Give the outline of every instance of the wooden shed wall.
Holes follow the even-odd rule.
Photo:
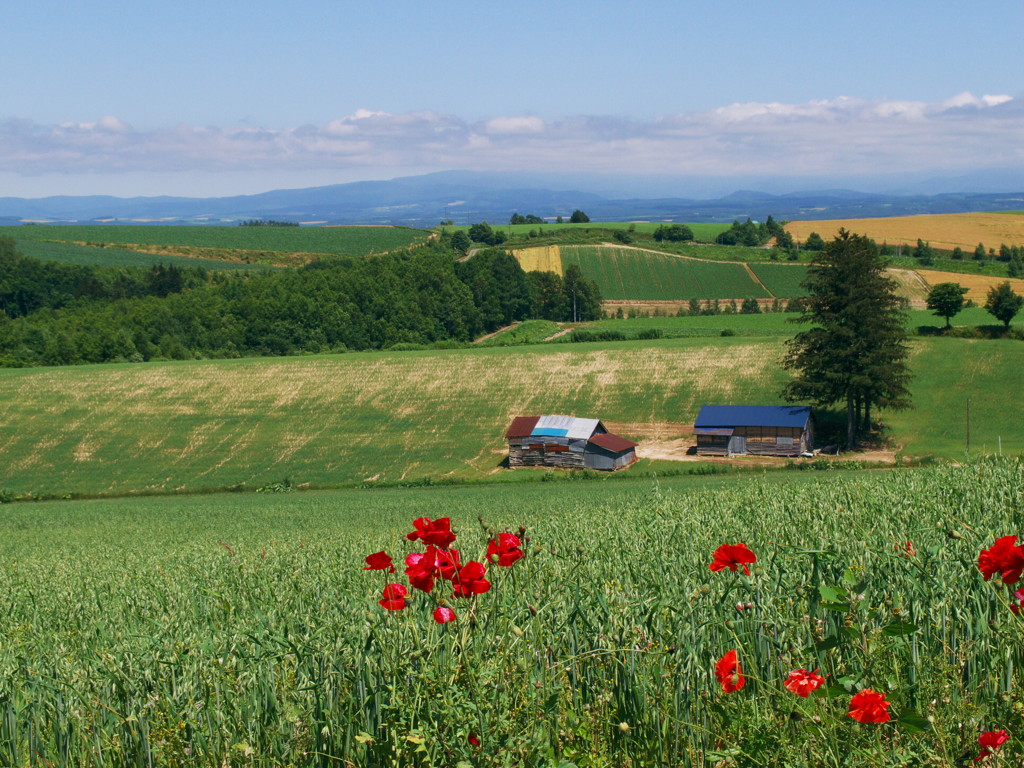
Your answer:
[[[697,435],[697,454],[702,455],[730,456],[730,439],[732,443],[733,454],[738,453],[737,444],[744,444],[746,454],[757,455],[798,456],[810,450],[813,446],[813,432],[809,425],[809,429],[782,427],[737,426],[733,428],[733,436],[717,435]]]

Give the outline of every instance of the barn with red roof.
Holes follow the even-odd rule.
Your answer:
[[[636,460],[636,443],[610,433],[598,419],[556,415],[522,416],[514,418],[505,435],[509,445],[509,468],[541,466],[575,469],[591,469],[612,471],[626,467]]]

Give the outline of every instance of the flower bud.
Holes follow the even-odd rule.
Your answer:
[[[631,729],[630,725],[626,722],[623,721],[618,724],[618,728],[620,732],[628,734]]]

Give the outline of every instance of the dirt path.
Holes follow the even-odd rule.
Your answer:
[[[558,338],[567,334],[574,330],[575,330],[576,326],[571,326],[562,329],[553,334],[549,336],[544,338],[544,342]]]
[[[748,263],[743,262],[745,268],[749,276],[756,284],[761,286],[769,296],[774,299],[779,297],[772,293],[768,288],[759,278],[754,272]]]
[[[514,327],[518,325],[520,321],[517,321],[498,329],[493,332],[486,334],[474,340],[473,343],[478,344],[487,340],[495,336],[496,335]]]

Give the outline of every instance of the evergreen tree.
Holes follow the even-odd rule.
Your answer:
[[[790,401],[808,400],[821,407],[843,402],[847,413],[847,447],[855,446],[863,415],[863,425],[869,425],[872,405],[900,409],[910,406],[908,384],[911,376],[907,361],[909,351],[906,342],[904,302],[896,293],[896,283],[884,273],[887,265],[870,238],[841,231],[812,262],[803,285],[808,293],[799,322],[814,324],[810,329],[799,333],[789,343],[783,365],[797,375],[784,389],[783,396]]]

